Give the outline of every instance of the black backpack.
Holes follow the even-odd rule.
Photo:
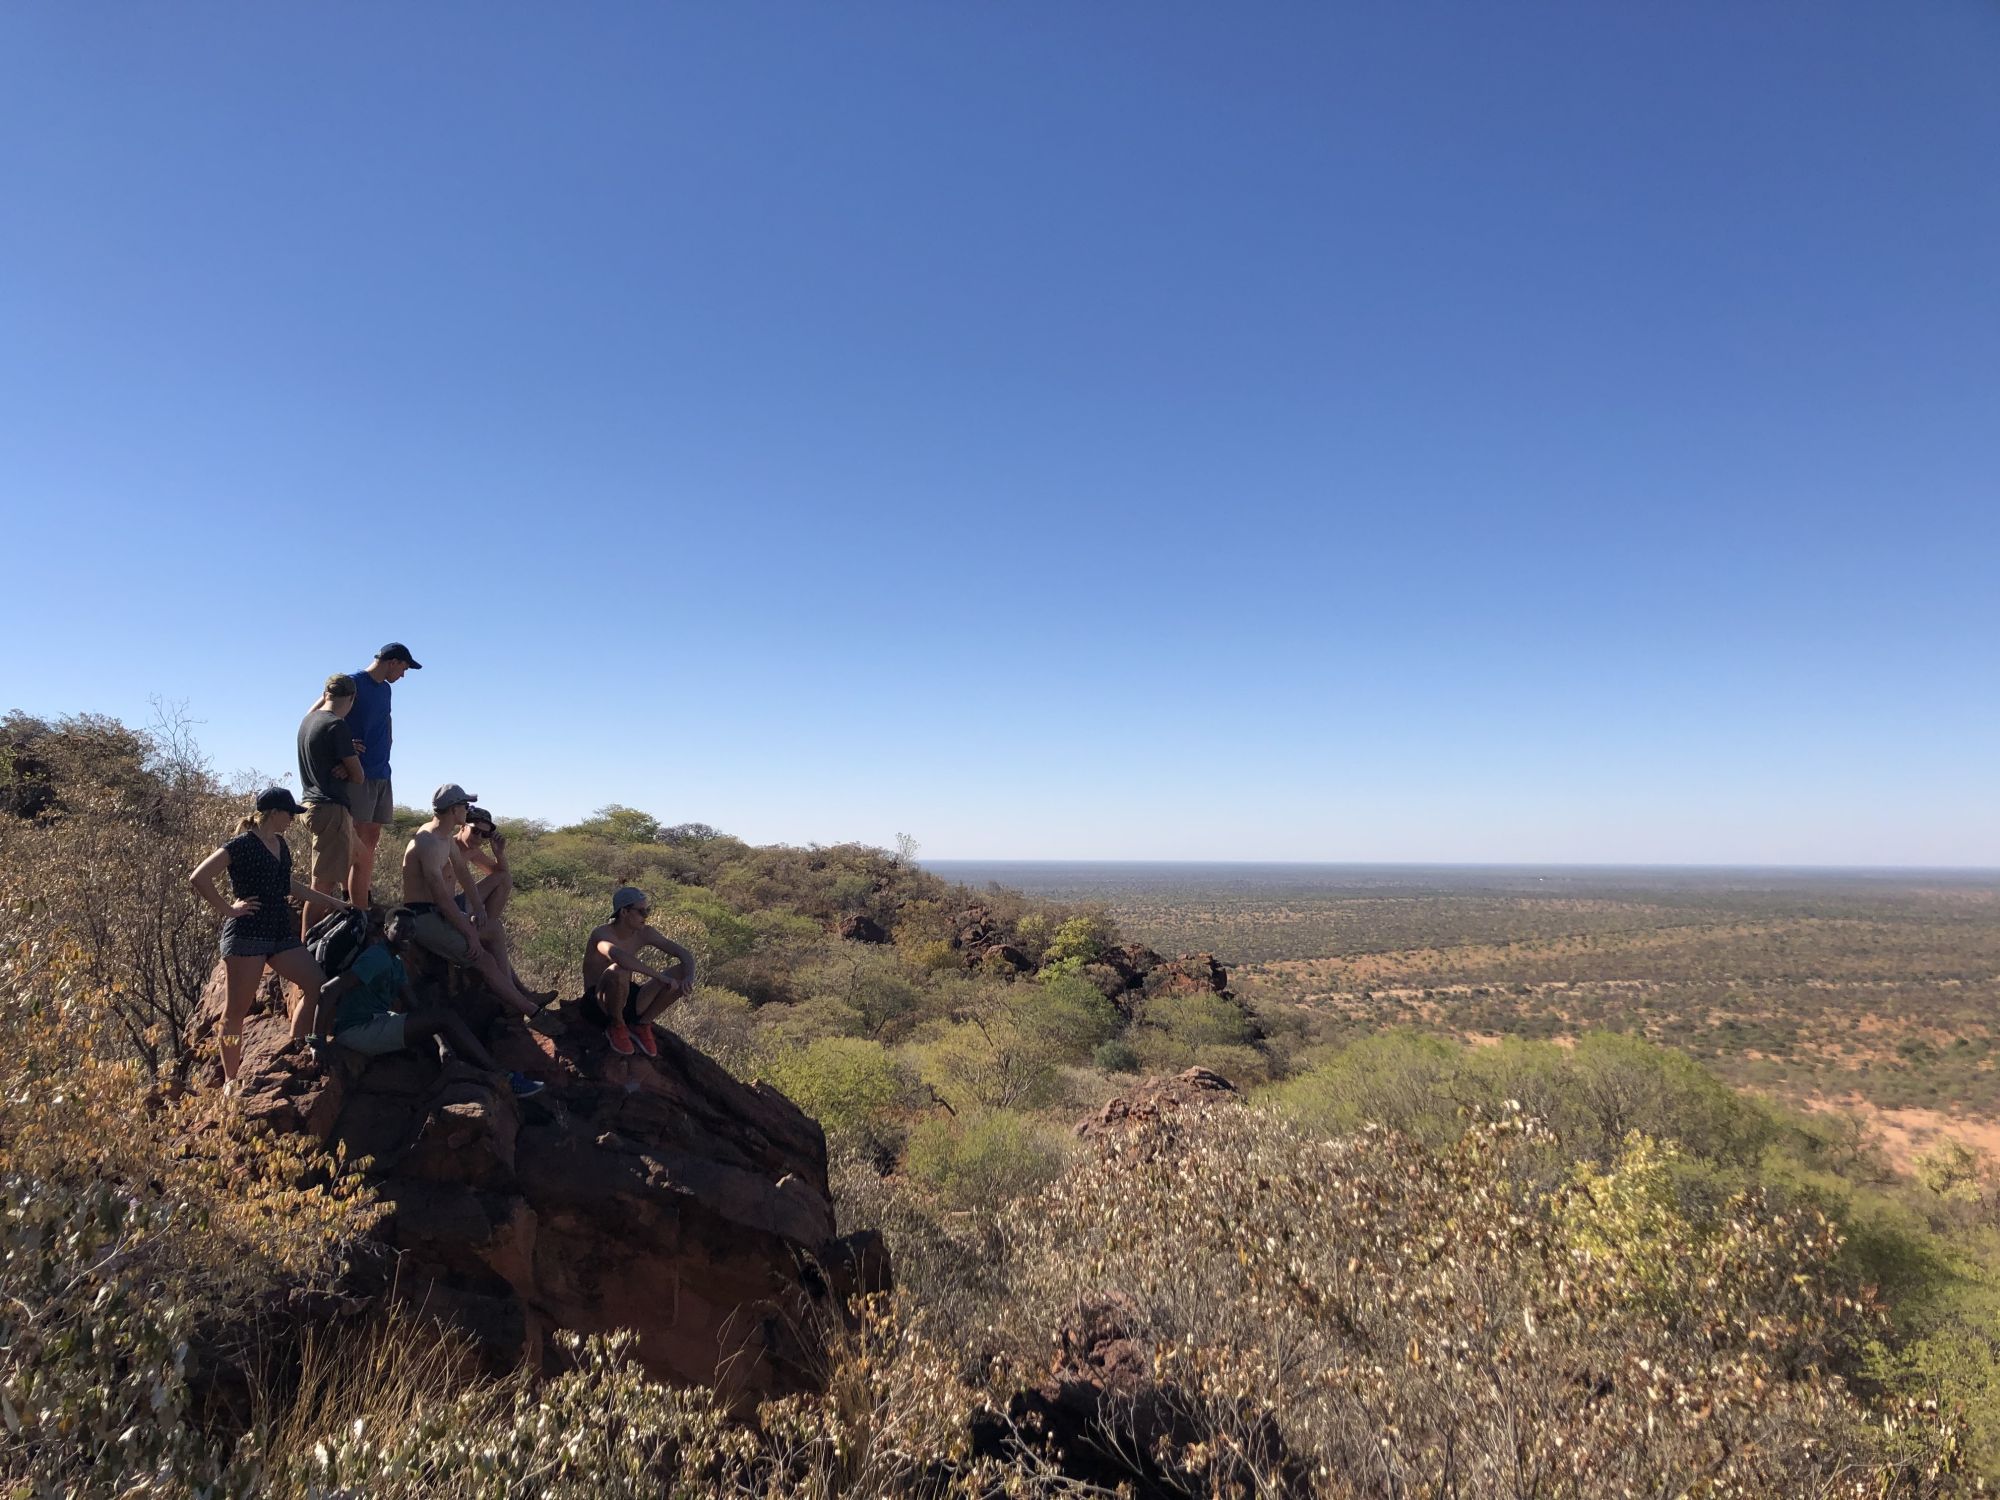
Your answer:
[[[305,942],[326,978],[330,979],[345,971],[366,948],[369,934],[369,918],[366,911],[348,908],[334,911],[315,924],[306,934]]]

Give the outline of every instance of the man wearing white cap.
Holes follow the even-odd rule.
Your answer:
[[[418,829],[404,855],[402,871],[405,905],[414,916],[410,935],[418,945],[456,965],[473,968],[498,998],[524,1015],[532,1015],[542,1007],[518,986],[481,931],[488,919],[478,883],[454,834],[465,821],[474,796],[455,783],[438,787],[433,796],[433,818]],[[453,900],[455,884],[465,895],[465,910]]]
[[[585,988],[581,1009],[604,1028],[613,1052],[629,1056],[636,1050],[649,1058],[659,1055],[651,1019],[691,992],[696,982],[696,962],[691,951],[647,925],[651,906],[644,891],[628,886],[614,892],[611,919],[591,932],[583,957]],[[651,966],[638,955],[648,945],[669,955],[679,966],[671,975]]]

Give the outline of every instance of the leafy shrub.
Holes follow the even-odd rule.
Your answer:
[[[1840,1379],[1882,1329],[1882,1309],[1839,1272],[1839,1231],[1822,1216],[1787,1213],[1756,1193],[1738,1194],[1720,1220],[1690,1240],[1657,1193],[1659,1155],[1641,1139],[1598,1175],[1578,1205],[1542,1193],[1509,1159],[1542,1132],[1519,1114],[1474,1127],[1440,1150],[1380,1129],[1329,1141],[1257,1110],[1211,1110],[1148,1131],[1059,1176],[1028,1206],[1002,1220],[1009,1299],[987,1315],[1010,1334],[1023,1361],[1079,1301],[1111,1291],[1128,1299],[1185,1416],[1206,1426],[1212,1444],[1250,1455],[1260,1420],[1275,1419],[1286,1443],[1349,1496],[1558,1494],[1941,1495],[1953,1492],[1962,1456],[1954,1423],[1920,1402],[1869,1405]],[[1274,1471],[1256,1481],[1268,1494],[1285,1483]]]
[[[1692,1155],[1750,1165],[1782,1134],[1772,1112],[1737,1094],[1684,1054],[1630,1036],[1587,1032],[1572,1048],[1509,1039],[1494,1047],[1472,1047],[1415,1032],[1397,1031],[1366,1037],[1318,1057],[1311,1069],[1276,1089],[1275,1099],[1294,1116],[1335,1134],[1378,1122],[1438,1145],[1456,1136],[1464,1110],[1498,1111],[1511,1100],[1548,1124],[1574,1158],[1609,1160],[1632,1131],[1678,1140]]]
[[[1080,965],[1094,961],[1116,937],[1115,930],[1104,916],[1095,914],[1085,914],[1070,918],[1055,929],[1041,955],[1043,966],[1052,968],[1068,963]]]
[[[772,1083],[822,1124],[830,1141],[876,1150],[892,1144],[897,1133],[892,1118],[905,1103],[911,1083],[905,1071],[881,1044],[855,1037],[824,1037],[802,1047],[778,1052],[768,1060],[767,1075]]]
[[[994,1109],[960,1118],[932,1117],[912,1127],[905,1152],[905,1170],[936,1191],[952,1206],[968,1209],[990,1209],[1041,1187],[1060,1171],[1070,1155],[1067,1138],[1053,1127],[1015,1112]]]
[[[1128,1041],[1122,1038],[1113,1038],[1100,1044],[1092,1053],[1092,1066],[1104,1073],[1134,1073],[1141,1063],[1139,1054]]]

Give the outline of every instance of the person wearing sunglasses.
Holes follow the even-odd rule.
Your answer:
[[[455,836],[475,798],[460,785],[453,783],[439,786],[433,794],[433,818],[418,828],[405,851],[402,870],[405,907],[415,917],[410,934],[416,945],[454,965],[474,970],[496,997],[523,1016],[535,1015],[547,1001],[525,994],[482,931],[488,919],[479,884]],[[467,898],[462,905],[452,898],[459,891]]]
[[[466,821],[453,832],[452,840],[477,879],[477,899],[486,916],[480,927],[481,937],[519,989],[542,1006],[554,1000],[559,992],[530,990],[511,961],[511,941],[502,915],[515,890],[507,855],[507,841],[490,811],[476,805],[466,808]],[[461,912],[470,914],[471,904],[463,890],[452,897]]]
[[[611,919],[591,932],[583,956],[585,991],[579,1008],[604,1029],[611,1049],[618,1054],[657,1057],[658,1049],[652,1023],[654,1017],[690,993],[696,982],[696,959],[688,949],[649,926],[650,902],[643,891],[627,885],[614,892]],[[668,954],[678,967],[670,973],[649,965],[640,955],[648,946]]]

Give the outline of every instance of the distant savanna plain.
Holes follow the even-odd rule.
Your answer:
[[[1810,1111],[1843,1110],[1864,1122],[1889,1161],[1902,1169],[1946,1138],[2000,1157],[2000,871],[1087,862],[927,861],[942,876],[976,886],[995,883],[1042,899],[1102,907],[1127,934],[1164,952],[1211,951],[1231,969],[1232,984],[1285,1045],[1304,1054],[1396,1026],[1488,1045],[1510,1037],[1567,1043],[1592,1030],[1634,1034],[1690,1054],[1729,1082]]]

